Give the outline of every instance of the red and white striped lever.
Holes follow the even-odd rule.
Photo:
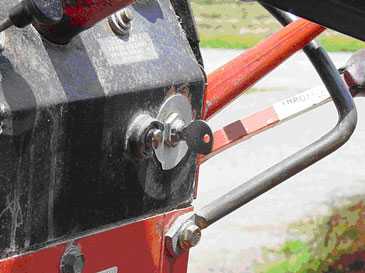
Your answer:
[[[203,163],[214,156],[233,146],[258,134],[304,113],[315,109],[332,100],[329,94],[324,86],[319,86],[278,102],[267,108],[244,118],[236,121],[216,131],[213,135],[214,141],[211,154],[199,157],[199,164]],[[343,77],[352,92],[353,96],[362,95],[365,91],[365,50],[361,50],[353,55],[348,62],[343,70]]]
[[[285,122],[294,118],[299,115],[317,108],[332,100],[328,92],[324,86],[319,86],[309,90],[276,103],[269,107],[244,118],[236,121],[214,132],[213,136],[214,140],[212,151],[209,155],[199,157],[199,164],[203,163],[214,156],[239,143],[248,139],[260,133]]]
[[[332,100],[328,92],[324,86],[319,86],[278,102],[267,108],[244,118],[236,121],[214,132],[213,136],[214,140],[213,148],[211,153],[205,156],[200,157],[199,161],[200,165],[217,154],[243,141],[248,139],[257,134],[280,124],[308,111],[312,110]]]

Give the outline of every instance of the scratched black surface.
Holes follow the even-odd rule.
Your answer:
[[[12,29],[7,34],[7,46],[0,58],[0,110],[5,110],[0,116],[4,131],[0,138],[0,256],[7,256],[38,248],[58,240],[67,240],[108,226],[112,226],[187,205],[191,202],[194,185],[195,155],[189,153],[176,169],[163,172],[155,158],[139,161],[130,158],[124,151],[124,136],[129,122],[136,113],[144,111],[156,115],[160,106],[169,94],[176,92],[189,93],[195,113],[199,117],[203,95],[203,75],[169,1],[146,1],[134,5],[135,17],[131,33],[148,33],[159,58],[143,61],[112,64],[101,48],[100,40],[115,36],[105,21],[82,34],[66,46],[55,46],[41,39],[32,28],[21,30]],[[9,7],[12,1],[0,0],[1,7]],[[0,13],[3,17],[7,9],[1,9]],[[127,37],[121,42],[128,43]]]

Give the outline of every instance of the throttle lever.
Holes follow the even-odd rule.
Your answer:
[[[126,133],[125,150],[136,159],[144,159],[150,157],[153,151],[156,158],[160,163],[163,170],[170,170],[176,167],[179,163],[183,161],[189,150],[194,153],[206,155],[212,151],[213,145],[213,133],[207,122],[200,120],[194,120],[192,107],[188,98],[180,93],[167,98],[161,107],[156,118],[152,117],[149,113],[143,113],[136,116],[131,122]]]

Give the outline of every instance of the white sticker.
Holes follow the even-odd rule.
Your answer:
[[[118,273],[118,268],[116,267],[111,267],[113,268],[106,269],[102,271],[96,273]]]
[[[284,120],[293,116],[309,110],[326,102],[330,99],[330,95],[324,86],[319,86],[297,95],[274,104],[273,107],[278,116],[280,120]]]
[[[142,33],[138,34],[133,34],[125,41],[115,36],[106,37],[98,40],[102,50],[108,61],[112,65],[118,65],[129,64],[158,59],[158,54],[155,49],[153,42],[148,33]]]

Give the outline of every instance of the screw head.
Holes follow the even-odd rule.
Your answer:
[[[201,230],[198,226],[193,223],[188,223],[183,229],[180,234],[179,239],[179,244],[182,250],[187,250],[198,245],[201,239]]]
[[[64,273],[82,273],[84,267],[85,261],[84,257],[80,250],[77,246],[73,245],[67,249],[61,259],[61,272]]]

